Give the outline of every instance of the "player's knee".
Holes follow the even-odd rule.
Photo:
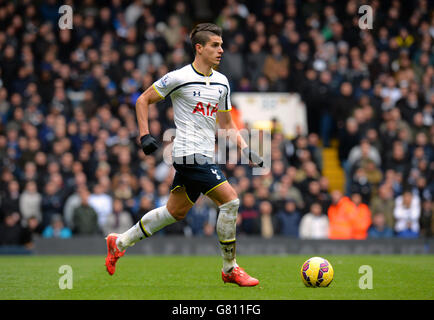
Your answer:
[[[186,216],[189,210],[190,209],[184,208],[171,208],[171,210],[168,209],[168,210],[173,217],[178,221],[183,220]]]
[[[238,211],[240,203],[240,201],[237,197],[236,199],[229,201],[219,206],[220,211],[223,212],[221,211],[225,212],[230,215],[236,215]]]
[[[226,205],[231,206],[238,205],[239,207],[240,201],[238,198],[238,197],[237,193],[233,187],[229,185],[229,187],[226,192],[225,199],[226,202],[222,203],[222,205]],[[227,199],[233,199],[231,200],[227,201],[229,200]]]
[[[186,216],[187,212],[183,211],[179,211],[174,214],[176,215],[173,215],[176,220],[179,221],[183,220]]]
[[[239,206],[240,202],[238,198],[233,200],[232,200],[223,204],[219,206],[220,212],[217,221],[216,230],[220,241],[225,241],[234,240],[236,235],[236,220]]]

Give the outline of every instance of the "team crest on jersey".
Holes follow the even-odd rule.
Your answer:
[[[198,112],[202,113],[205,116],[213,116],[215,112],[216,114],[218,110],[218,102],[213,108],[209,102],[205,108],[202,102],[198,102],[192,113],[194,114]]]

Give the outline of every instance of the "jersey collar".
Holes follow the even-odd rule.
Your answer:
[[[195,73],[199,74],[200,76],[209,77],[213,74],[213,70],[211,68],[211,71],[209,75],[204,75],[206,74],[202,73],[195,68],[192,62],[191,64],[190,64]]]

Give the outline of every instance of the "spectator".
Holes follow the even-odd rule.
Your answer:
[[[45,228],[42,234],[42,237],[47,238],[56,238],[67,239],[72,237],[72,233],[70,229],[64,226],[63,220],[61,215],[59,214],[54,214],[52,215],[51,216],[51,224],[46,227]]]
[[[295,147],[295,149],[293,155],[289,160],[290,164],[296,167],[300,167],[307,159],[312,160],[310,152],[308,148],[308,141],[307,137],[303,135],[299,135],[298,137],[293,140]]]
[[[36,163],[29,161],[25,163],[23,172],[20,178],[21,187],[24,189],[25,184],[30,181],[40,182],[38,184],[42,184],[40,183],[42,178],[38,172],[37,168]]]
[[[288,198],[294,198],[301,213],[309,211],[302,203],[312,181],[326,181],[318,147],[317,135],[322,137],[322,146],[335,145],[328,140],[337,134],[339,141],[339,158],[346,173],[346,193],[350,194],[352,184],[360,192],[370,185],[370,193],[363,193],[364,198],[377,199],[373,213],[383,212],[388,226],[396,227],[390,215],[390,202],[402,194],[404,185],[411,185],[423,204],[433,193],[432,163],[433,159],[434,116],[432,33],[429,14],[433,9],[432,1],[407,2],[398,9],[398,1],[392,1],[392,6],[375,6],[377,33],[357,32],[356,6],[352,0],[342,11],[316,1],[268,1],[263,7],[254,1],[229,1],[224,7],[214,3],[209,17],[203,17],[203,10],[196,10],[183,0],[170,7],[171,1],[158,1],[148,6],[139,1],[129,1],[127,5],[115,0],[109,7],[103,2],[79,2],[74,13],[74,32],[66,29],[56,33],[58,14],[52,0],[38,8],[32,4],[25,10],[10,0],[2,13],[13,13],[12,25],[8,15],[0,18],[0,172],[0,222],[7,210],[23,214],[22,223],[29,221],[19,202],[29,181],[35,181],[42,198],[41,209],[44,226],[49,225],[51,214],[63,212],[66,225],[71,228],[72,212],[79,199],[77,175],[85,175],[84,187],[90,190],[97,184],[104,184],[103,195],[122,198],[124,208],[136,216],[142,200],[142,209],[154,206],[156,201],[164,202],[168,192],[166,179],[172,172],[162,159],[161,152],[145,157],[135,140],[138,131],[134,113],[135,102],[141,91],[168,72],[184,64],[193,53],[185,38],[193,21],[216,19],[224,29],[225,51],[220,69],[228,68],[232,92],[256,91],[262,93],[288,90],[299,94],[306,106],[308,132],[291,137],[275,134],[283,127],[272,125],[272,155],[273,173],[256,182],[248,176],[238,177],[240,194],[253,193],[259,201],[267,200],[278,210],[283,209]],[[150,131],[161,139],[166,129],[174,127],[170,98],[149,107]],[[323,212],[327,212],[331,200],[326,187],[321,187]],[[382,183],[392,188],[392,194],[385,199],[379,195]],[[336,123],[322,122],[323,111],[330,112]],[[242,123],[243,116],[237,120],[239,127],[251,128],[255,123]],[[184,234],[185,220],[175,233]],[[420,215],[421,230],[427,220]],[[237,166],[226,165],[229,173]],[[134,179],[149,181],[135,184]],[[406,20],[400,10],[410,17]]]
[[[416,112],[413,117],[409,123],[410,124],[411,124],[410,128],[412,136],[412,140],[414,141],[415,139],[417,134],[421,133],[423,134],[427,137],[429,136],[428,127],[424,125],[424,116],[422,112]],[[431,114],[430,116],[429,114],[427,118],[430,118]]]
[[[421,202],[426,201],[430,201],[432,200],[434,195],[433,192],[432,188],[430,188],[427,184],[427,180],[425,176],[420,176],[415,178],[415,184],[413,189],[413,193],[418,196],[421,200]]]
[[[42,234],[43,230],[41,222],[35,217],[29,217],[26,222],[25,224],[26,226],[25,228],[29,231],[32,238],[33,238],[34,235],[40,236]]]
[[[196,236],[200,236],[209,235],[210,229],[209,231],[210,226],[215,226],[216,217],[217,213],[216,209],[212,206],[208,199],[204,197],[200,197],[196,202],[194,207],[190,210],[186,218],[188,225],[191,229],[192,235]]]
[[[431,200],[426,200],[422,202],[422,208],[420,222],[420,235],[426,238],[430,238],[433,234],[434,224],[433,220],[434,218],[434,213],[433,215],[434,207]]]
[[[361,168],[364,169],[366,176],[368,182],[371,187],[374,194],[376,194],[379,185],[383,179],[383,174],[380,168],[378,168],[372,160],[369,160],[365,162]]]
[[[127,173],[121,173],[114,176],[112,180],[112,185],[111,189],[114,197],[121,199],[123,201],[127,201],[133,198],[135,191],[137,188],[137,181],[131,174]]]
[[[249,48],[250,50],[247,55],[245,64],[246,66],[246,70],[247,76],[251,83],[256,83],[262,73],[264,67],[266,56],[260,45],[257,41],[251,41]]]
[[[409,173],[410,166],[409,165],[409,160],[407,157],[406,152],[402,143],[398,141],[396,141],[393,145],[393,150],[391,155],[386,161],[385,165],[385,169],[392,169],[397,172],[401,173],[402,175],[407,176]]]
[[[1,212],[5,213],[18,212],[19,212],[19,199],[20,195],[19,184],[16,180],[11,180],[7,185],[7,191],[1,202]]]
[[[289,58],[283,53],[281,45],[276,43],[271,47],[271,53],[266,56],[264,64],[263,73],[269,81],[271,90],[281,92],[286,91],[286,87],[285,82],[288,77],[289,63]]]
[[[238,219],[239,228],[239,232],[252,235],[253,234],[260,234],[260,217],[259,212],[256,206],[255,199],[254,195],[249,192],[244,194],[243,200],[239,210]]]
[[[369,182],[368,177],[364,168],[357,168],[354,174],[352,183],[350,191],[352,193],[359,193],[362,197],[362,201],[365,203],[369,203],[371,198],[372,188],[371,184]]]
[[[67,197],[65,203],[63,212],[63,216],[65,221],[65,225],[72,230],[74,230],[73,219],[73,213],[75,208],[79,207],[81,203],[80,190],[83,189],[87,189],[87,179],[85,174],[80,170],[80,172],[77,172],[74,179],[75,183],[75,191]]]
[[[295,202],[293,199],[288,199],[285,203],[284,208],[276,213],[276,217],[278,228],[278,234],[286,236],[294,237],[298,237],[298,233],[301,216],[300,212],[297,210]]]
[[[6,214],[3,224],[2,222],[0,225],[0,248],[3,246],[2,252],[4,250],[11,253],[27,253],[26,248],[31,249],[33,245],[32,240],[31,234],[28,229],[21,226],[19,222],[20,220],[20,216],[18,212],[10,212]]]
[[[143,212],[147,212],[151,210],[155,207],[152,200],[149,197],[145,196],[139,196],[137,200],[138,202],[133,208],[133,213],[134,221],[136,222],[143,216]],[[139,215],[142,214],[141,216]]]
[[[315,133],[310,133],[308,136],[308,147],[307,147],[311,155],[312,159],[316,166],[317,166],[318,170],[322,172],[323,168],[322,149],[321,145],[320,147],[319,136]]]
[[[311,209],[311,207],[312,203],[320,202],[322,201],[320,185],[319,181],[313,180],[308,185],[308,191],[309,192],[305,193],[304,200],[305,206],[303,211],[301,212],[306,213]]]
[[[158,192],[155,203],[155,207],[158,207],[163,206],[167,203],[169,196],[170,188],[168,184],[166,183],[160,183],[158,187]]]
[[[331,204],[332,200],[331,199],[331,194],[329,193],[330,187],[330,183],[328,178],[324,176],[323,176],[319,179],[320,187],[320,202],[322,206],[323,212],[327,212],[328,209]]]
[[[114,199],[113,204],[113,212],[107,217],[107,221],[103,229],[104,234],[115,233],[121,233],[125,230],[129,229],[133,224],[133,220],[131,214],[125,210],[123,203],[121,199]],[[97,220],[95,217],[95,231],[99,230],[98,229]],[[95,215],[96,218],[96,212]]]
[[[144,46],[144,53],[143,53],[138,57],[137,64],[139,70],[141,71],[142,75],[146,74],[151,67],[151,71],[155,71],[157,69],[163,64],[164,60],[160,53],[158,52],[154,42],[148,41],[147,41]]]
[[[354,217],[356,213],[356,205],[347,197],[342,195],[341,191],[335,190],[331,193],[332,199],[332,203],[328,210],[329,228],[329,239],[352,239],[353,233],[352,234]]]
[[[332,115],[335,122],[337,126],[338,130],[342,130],[344,128],[346,119],[348,118],[352,111],[356,106],[356,102],[353,96],[353,86],[350,82],[344,81],[340,86],[340,94],[335,100],[332,106]]]
[[[328,239],[329,225],[327,215],[323,214],[323,208],[319,202],[315,202],[310,205],[310,211],[303,216],[301,220],[299,230],[299,234],[301,239]]]
[[[314,162],[312,161],[304,161],[302,165],[302,167],[298,172],[298,178],[295,180],[299,182],[301,192],[307,192],[308,190],[309,183],[313,181],[317,181],[319,180],[321,176]]]
[[[405,85],[401,90],[405,89],[405,93],[403,93],[401,98],[397,101],[396,105],[402,115],[403,119],[407,122],[410,123],[413,121],[414,117],[417,112],[420,112],[421,108],[419,105],[419,103],[417,95],[415,92],[409,92],[408,90],[408,86]]]
[[[420,229],[419,219],[421,214],[420,198],[412,194],[411,190],[404,190],[403,194],[395,199],[395,203],[394,216],[396,220],[395,229],[398,237],[409,238],[414,238],[418,237]]]
[[[377,214],[373,216],[372,223],[371,227],[368,230],[368,238],[378,239],[379,238],[391,238],[394,236],[393,229],[386,225],[386,219],[384,214],[380,212],[377,213]]]
[[[234,42],[230,42],[228,48],[225,52],[224,57],[220,66],[222,73],[227,74],[229,82],[231,85],[231,87],[238,88],[237,85],[243,76],[244,72],[243,68],[244,64],[242,61],[243,56],[242,55],[238,44]]]
[[[101,184],[96,184],[93,189],[93,193],[89,197],[88,202],[90,207],[94,209],[98,216],[98,224],[101,229],[104,226],[110,213],[112,213],[112,208],[113,206],[112,201],[112,197],[105,192],[105,187]]]
[[[352,148],[348,156],[348,161],[349,171],[354,174],[354,170],[362,160],[368,159],[373,160],[377,167],[381,165],[381,157],[377,149],[371,145],[367,139],[363,139],[360,144]]]
[[[301,209],[305,207],[304,202],[302,195],[300,191],[293,183],[293,178],[286,174],[278,181],[274,184],[273,191],[271,195],[271,199],[280,207],[284,207],[284,202],[288,199],[295,199],[297,207]],[[282,204],[279,203],[282,202]]]
[[[325,70],[320,73],[318,91],[318,98],[321,102],[323,104],[321,110],[320,130],[323,146],[327,148],[330,147],[330,141],[331,135],[335,130],[333,118],[333,112],[331,103],[332,95],[332,74],[327,70]]]
[[[273,237],[274,233],[274,220],[272,215],[273,211],[273,209],[272,204],[268,201],[262,201],[259,206],[259,211],[261,218],[261,235],[262,237],[267,239]]]
[[[384,154],[383,153],[384,148],[379,137],[379,134],[377,129],[373,128],[369,128],[366,132],[366,138],[370,143],[370,144],[378,150],[380,154]],[[376,164],[377,167],[382,168],[380,167]]]
[[[170,48],[174,48],[179,44],[182,39],[184,35],[183,33],[183,29],[179,17],[175,15],[171,15],[169,18],[167,27],[164,29],[163,34],[166,41]]]
[[[382,89],[381,94],[383,98],[387,98],[386,97],[390,99],[390,104],[395,107],[395,103],[401,98],[401,93],[399,89],[397,87],[395,78],[391,75],[390,74],[387,78],[386,82],[386,86]]]
[[[62,205],[63,205],[61,192],[55,182],[50,181],[46,184],[44,192],[42,195],[42,201],[41,205],[42,213],[42,224],[45,229],[50,223],[52,215],[57,214],[62,211]]]
[[[341,164],[343,168],[347,171],[347,160],[351,150],[359,144],[360,138],[357,121],[352,117],[346,118],[345,130],[342,131],[343,134],[339,137],[339,159]]]
[[[35,217],[40,224],[42,221],[41,205],[42,197],[38,192],[36,183],[34,181],[30,181],[26,183],[24,192],[20,194],[19,202],[19,206],[23,221],[23,226],[26,226],[26,221],[31,217]]]
[[[371,200],[370,205],[370,209],[374,218],[376,214],[381,213],[384,215],[385,223],[387,227],[393,229],[395,225],[394,210],[395,202],[393,196],[393,191],[390,185],[384,183],[379,187],[378,192]]]
[[[367,204],[362,202],[362,195],[359,193],[352,193],[351,198],[352,202],[356,205],[356,209],[353,220],[352,225],[353,223],[352,234],[352,238],[359,240],[366,239],[368,235],[367,232],[372,223],[371,212]]]
[[[185,2],[183,1],[177,1],[175,5],[175,10],[176,14],[180,20],[182,26],[188,30],[190,30],[192,28],[192,24],[191,17],[188,12],[188,8]]]
[[[85,235],[100,234],[100,228],[98,222],[98,216],[95,210],[89,204],[90,192],[86,188],[82,188],[78,191],[80,198],[80,205],[73,210],[72,219],[73,230],[74,234],[81,235]]]

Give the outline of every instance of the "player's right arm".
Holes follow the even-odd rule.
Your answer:
[[[156,140],[151,136],[149,131],[148,116],[149,105],[157,102],[163,99],[153,86],[150,86],[147,90],[140,95],[136,102],[136,114],[138,123],[140,139],[141,145],[143,150],[146,155],[148,155],[158,149],[158,144]]]
[[[149,105],[157,102],[163,99],[151,85],[147,90],[140,95],[136,102],[136,113],[139,129],[140,137],[145,136],[143,135],[149,134],[148,115]]]
[[[147,155],[158,149],[158,142],[149,134],[148,119],[148,113],[149,105],[157,102],[163,99],[167,96],[181,83],[183,78],[177,73],[180,71],[172,71],[165,75],[150,86],[138,99],[136,103],[136,112],[139,128],[140,139],[143,151]]]

